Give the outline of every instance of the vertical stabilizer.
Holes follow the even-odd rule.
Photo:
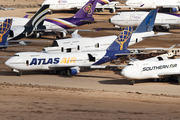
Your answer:
[[[153,28],[157,13],[158,10],[156,9],[152,10],[149,12],[149,13],[141,23],[136,29],[134,32],[135,33],[146,32],[153,31]]]
[[[94,13],[95,8],[97,3],[97,0],[89,0],[73,17],[74,18],[81,18],[92,17]]]
[[[130,41],[133,31],[133,27],[131,26],[127,27],[120,33],[120,34],[116,39],[107,49],[107,51],[115,51],[122,50],[126,50]]]
[[[12,24],[12,19],[6,19],[0,26],[0,45],[6,45],[8,35]]]
[[[47,14],[49,9],[49,5],[44,5],[38,10],[40,11],[37,11],[35,15],[29,20],[25,26],[26,27],[36,27],[40,24],[38,23],[42,23],[42,20],[43,22],[46,17],[46,13]]]

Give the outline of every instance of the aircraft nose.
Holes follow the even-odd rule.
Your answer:
[[[5,65],[9,67],[9,61],[8,59],[5,63]]]
[[[121,75],[125,76],[125,71],[124,68],[121,72]]]
[[[111,23],[111,18],[109,18],[109,23]]]

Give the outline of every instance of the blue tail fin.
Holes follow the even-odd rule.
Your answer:
[[[81,18],[92,17],[97,3],[97,0],[89,0],[73,17],[74,18]]]
[[[157,13],[158,10],[156,9],[152,10],[150,12],[141,23],[136,29],[134,32],[134,33],[147,32],[154,30],[153,29],[154,24]]]
[[[122,50],[126,50],[130,41],[132,33],[133,33],[133,27],[131,26],[127,27],[126,27],[124,31],[122,31],[118,37],[116,39],[107,49],[107,51],[115,51]]]
[[[6,19],[0,26],[0,45],[6,45],[8,35],[12,24],[12,19]]]

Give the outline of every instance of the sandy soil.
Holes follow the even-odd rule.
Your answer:
[[[8,58],[1,58],[0,71],[0,120],[30,120],[39,119],[50,120],[48,119],[56,120],[63,119],[61,120],[74,119],[92,120],[127,119],[127,120],[134,119],[143,119],[152,120],[150,119],[176,120],[180,119],[180,89],[179,84],[166,82],[155,82],[152,80],[138,80],[134,86],[130,86],[128,81],[126,80],[119,74],[120,70],[111,71],[101,70],[82,72],[76,76],[72,77],[62,76],[39,71],[37,72],[23,72],[23,76],[19,77],[3,64]],[[131,46],[131,48],[136,47],[170,47],[171,45],[179,43],[180,33],[180,29],[171,29],[171,35],[164,36],[146,39],[146,40],[135,45]],[[77,28],[80,29],[93,29],[102,28],[102,30],[98,32],[79,32],[82,36],[91,37],[110,35],[117,35],[121,32],[108,23],[95,23],[97,24],[85,25]],[[48,46],[52,43],[33,43],[28,46],[16,47],[10,47],[5,50],[0,50],[0,56],[8,55],[12,55],[17,52],[26,51],[35,51],[37,52],[42,50],[44,46]],[[7,16],[13,16],[22,17],[27,14],[31,17],[40,8],[16,8],[15,10],[9,11],[0,11],[0,17]],[[108,20],[113,15],[106,11],[101,13],[95,13],[94,17],[97,20]],[[52,15],[46,16],[50,18],[70,17],[74,14],[67,11],[62,12],[57,12]],[[54,35],[37,40],[55,40]],[[25,38],[26,40],[31,38]]]

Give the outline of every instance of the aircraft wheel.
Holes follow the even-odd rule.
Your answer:
[[[17,76],[21,76],[22,74],[22,72],[18,72],[17,75]]]
[[[178,83],[180,83],[180,75],[178,78]]]
[[[134,80],[130,80],[130,85],[134,85],[135,81]]]
[[[61,37],[57,35],[56,38],[56,39],[60,39]]]

